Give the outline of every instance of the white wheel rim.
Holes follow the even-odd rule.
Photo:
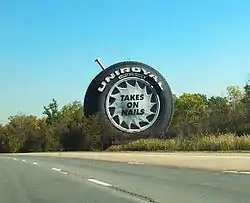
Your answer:
[[[110,121],[119,129],[126,132],[130,133],[134,133],[143,131],[147,129],[153,125],[157,118],[159,114],[160,108],[160,101],[157,93],[153,87],[149,83],[144,80],[138,78],[132,77],[127,78],[123,79],[114,84],[107,94],[105,108],[106,106],[106,112]]]

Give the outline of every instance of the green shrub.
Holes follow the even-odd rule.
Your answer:
[[[239,126],[236,130],[236,135],[239,136],[243,136],[249,134],[250,134],[250,124],[243,124]]]
[[[163,140],[155,139],[143,139],[132,142],[127,144],[121,145],[111,146],[107,151],[220,151],[243,150],[250,150],[250,137],[244,136],[239,137],[232,134],[228,134],[224,135],[216,135],[193,137],[183,139],[179,138]]]

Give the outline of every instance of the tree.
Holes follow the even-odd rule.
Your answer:
[[[223,133],[230,132],[231,129],[229,125],[230,125],[229,120],[230,106],[228,105],[228,101],[226,97],[222,97],[219,96],[215,97],[211,97],[208,101],[208,110],[209,114],[208,123],[209,121],[208,131],[211,133]]]
[[[44,110],[43,114],[46,115],[46,120],[47,124],[51,125],[56,122],[58,121],[60,114],[59,116],[59,112],[58,108],[59,106],[57,101],[53,98],[51,102],[46,106],[44,106]]]
[[[118,141],[119,139],[121,142],[121,137],[122,133],[115,132],[111,126],[111,123],[107,120],[102,118],[104,118],[105,117],[100,114],[96,114],[96,115],[87,118],[86,121],[85,126],[85,130],[86,136],[88,136],[90,137],[89,141],[90,140],[89,144],[90,144],[92,151],[93,149],[104,150],[111,146],[114,141]]]
[[[10,150],[9,141],[6,129],[6,127],[0,124],[0,153],[3,153],[10,152]]]
[[[238,126],[236,130],[236,134],[239,136],[243,135],[250,134],[250,83],[247,83],[244,88],[244,96],[242,100],[242,104],[244,109],[244,114],[243,119],[241,125]]]
[[[65,126],[66,131],[65,132],[61,134],[60,139],[63,149],[68,151],[71,150],[87,150],[89,149],[87,144],[88,142],[87,137],[84,132],[85,118],[83,112],[83,107],[82,105],[79,101],[75,101],[62,107],[61,111],[60,112],[60,123]]]
[[[229,116],[229,120],[231,132],[235,132],[238,127],[244,123],[244,121],[245,109],[243,104],[242,101],[244,95],[243,93],[238,86],[230,86],[228,87],[227,88],[227,97],[230,108]]]
[[[200,131],[201,131],[201,124],[203,120],[207,118],[207,112],[208,102],[206,96],[201,94],[189,94],[185,93],[180,96],[180,97],[175,99],[175,109],[172,126],[173,124],[173,126],[180,134],[185,135],[196,133]]]
[[[243,102],[245,106],[245,111],[246,109],[245,114],[245,120],[249,125],[250,123],[250,80],[249,83],[246,84],[244,88],[245,91],[244,95]]]
[[[6,125],[6,128],[8,132],[8,136],[10,140],[9,144],[12,152],[24,152],[41,151],[41,142],[42,144],[44,138],[43,133],[43,132],[38,125],[37,121],[37,117],[30,115],[29,116],[22,114],[18,114],[20,115],[11,116],[9,119],[10,121],[8,125]]]
[[[239,103],[240,104],[242,100],[243,96],[243,94],[239,87],[240,86],[228,86],[227,89],[227,98],[229,102],[229,103],[232,107],[234,111]]]

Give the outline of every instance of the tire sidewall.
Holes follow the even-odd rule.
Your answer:
[[[93,98],[86,101],[90,102],[91,100],[93,106],[95,106],[91,113],[101,113],[104,115],[106,122],[112,123],[109,119],[106,110],[106,99],[111,88],[119,81],[124,78],[128,79],[132,77],[141,78],[145,78],[143,79],[153,86],[159,98],[160,102],[160,110],[158,116],[155,121],[150,127],[143,131],[139,132],[135,132],[131,133],[125,132],[119,129],[112,124],[114,132],[122,132],[126,134],[135,136],[142,135],[146,136],[153,137],[159,136],[165,133],[169,127],[172,119],[173,113],[173,99],[171,90],[168,84],[163,76],[156,70],[150,66],[146,64],[138,62],[131,61],[127,61],[114,64],[109,67],[97,75],[92,81],[88,89],[85,97],[90,97],[94,95],[95,98]],[[108,82],[104,79],[111,74],[116,73],[120,72],[121,74],[113,79],[108,80]],[[97,89],[104,86],[100,84],[104,81],[108,84],[102,89],[102,93]],[[141,69],[141,72],[133,72],[131,68],[134,68],[137,67],[137,70]],[[122,69],[128,70],[129,68],[132,72],[121,73]]]

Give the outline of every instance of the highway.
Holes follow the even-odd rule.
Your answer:
[[[166,203],[250,203],[250,172],[238,173],[234,171],[214,171],[190,169],[179,168],[164,166],[157,166],[140,163],[125,163],[86,159],[54,157],[30,156],[0,155],[0,202],[3,203],[130,203],[134,202],[145,203],[153,202]]]

